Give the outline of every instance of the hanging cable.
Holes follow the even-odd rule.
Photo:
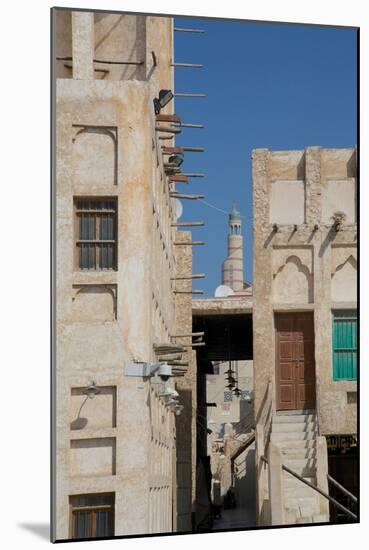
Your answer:
[[[206,201],[202,199],[199,199],[199,201],[207,206],[225,214],[228,216],[229,214],[230,213],[226,211]],[[251,219],[252,221],[252,216],[248,216],[240,215],[241,218],[246,219]]]

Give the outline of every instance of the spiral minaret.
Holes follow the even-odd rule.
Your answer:
[[[228,286],[233,289],[234,292],[242,291],[244,287],[243,266],[243,246],[242,225],[240,212],[236,209],[235,204],[229,215],[228,228],[228,254],[222,265],[222,284]]]

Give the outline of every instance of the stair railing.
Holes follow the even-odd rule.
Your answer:
[[[273,386],[271,378],[267,386],[261,406],[256,416],[255,436],[256,446],[256,468],[258,481],[257,486],[257,521],[259,525],[269,524],[270,506],[268,503],[269,483],[268,479],[269,475],[262,460],[262,456],[267,454],[270,440],[271,425],[273,413]]]
[[[337,488],[343,493],[351,500],[356,504],[357,504],[358,500],[356,496],[354,495],[344,487],[328,474],[327,475],[327,479]]]
[[[316,410],[317,428],[317,432],[319,437],[321,434],[321,428],[320,423],[321,425],[320,416],[320,380],[319,376],[316,376]]]
[[[281,464],[282,469],[302,482],[324,497],[328,500],[337,508],[338,508],[346,514],[356,520],[358,519],[357,515],[347,508],[340,503],[335,499],[317,487],[289,468],[283,464]],[[357,502],[356,497],[350,493],[334,480],[334,483],[337,484],[336,486],[344,490],[345,494],[350,497]],[[261,460],[268,464],[268,460],[264,455],[261,456]],[[331,476],[328,476],[328,479],[332,480]]]

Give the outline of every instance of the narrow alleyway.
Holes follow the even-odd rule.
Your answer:
[[[256,523],[255,508],[253,507],[240,506],[232,509],[222,509],[221,518],[214,520],[213,530],[229,530],[234,529],[255,527]]]

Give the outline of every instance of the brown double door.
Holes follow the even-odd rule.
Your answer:
[[[315,368],[314,345],[314,326],[313,313],[283,313],[275,315],[276,339],[276,390],[277,410],[298,410],[315,408]]]

